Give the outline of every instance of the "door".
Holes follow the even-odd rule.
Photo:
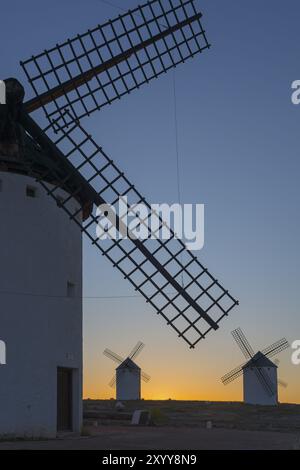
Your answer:
[[[58,367],[57,372],[57,431],[71,431],[72,429],[72,369]]]

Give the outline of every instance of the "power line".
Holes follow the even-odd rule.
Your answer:
[[[74,296],[62,295],[42,294],[25,292],[13,291],[0,291],[0,294],[9,295],[28,296],[32,297],[51,298],[72,299],[91,300],[111,300],[129,298],[127,299],[134,298],[144,298],[142,294],[124,295],[102,296]],[[175,291],[174,294],[175,296]],[[171,294],[173,293],[168,293]]]
[[[79,299],[85,300],[94,299],[101,299],[106,300],[104,299],[111,300],[115,299],[134,298],[143,298],[143,296],[141,295],[124,295],[102,296],[76,296],[60,295],[42,294],[25,292],[11,291],[0,291],[0,294],[9,295],[29,296],[33,297],[52,298],[58,298]]]
[[[181,193],[180,170],[179,144],[178,133],[178,127],[177,104],[176,81],[176,73],[174,69],[173,74],[173,89],[174,111],[174,119],[175,135],[176,157],[176,167],[177,187],[178,203],[181,204]],[[128,11],[119,6],[114,4],[107,0],[99,0],[103,3],[112,6],[112,7],[123,11]],[[184,275],[185,274],[181,273],[181,279],[182,287],[184,287]],[[168,26],[160,24],[160,26],[165,28]],[[182,253],[181,258],[182,260]]]
[[[180,205],[181,203],[180,172],[179,153],[179,149],[178,128],[178,124],[177,107],[177,103],[176,82],[176,73],[177,72],[173,71],[173,88],[174,110],[174,121],[175,135],[176,157],[176,167],[177,181],[177,185],[178,201]]]
[[[122,11],[127,12],[127,9],[125,9],[119,6],[114,4],[109,1],[105,0],[101,0],[99,1],[110,6],[114,8]]]
[[[178,203],[181,204],[181,193],[180,170],[180,160],[179,149],[178,126],[177,103],[176,80],[176,73],[174,69],[173,74],[173,90],[174,112],[174,124],[175,136],[176,158],[176,171],[177,185],[177,189]],[[182,288],[184,288],[184,274],[182,271],[181,276],[181,280]],[[180,257],[181,259],[181,264],[183,259],[182,253],[181,253]]]
[[[120,11],[122,11],[126,13],[130,10],[129,9],[125,9],[117,5],[112,3],[112,2],[105,0],[99,0],[99,1],[116,9]],[[161,27],[166,28],[167,28],[167,25],[160,23],[158,23]],[[145,19],[139,13],[135,12],[135,15],[139,17]]]

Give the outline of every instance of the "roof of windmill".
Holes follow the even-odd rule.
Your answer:
[[[129,369],[137,371],[140,370],[140,367],[135,364],[130,358],[127,358],[115,369],[118,370],[126,368],[130,368]]]
[[[277,368],[277,365],[275,364],[262,353],[263,352],[258,351],[243,367],[243,369],[245,369],[249,367],[266,367],[271,368],[269,367],[276,368]]]

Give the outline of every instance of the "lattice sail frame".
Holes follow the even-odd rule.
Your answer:
[[[21,63],[36,98],[27,103],[27,111],[31,112],[41,105],[50,120],[56,120],[68,106],[73,116],[79,119],[107,105],[156,78],[170,69],[210,47],[200,20],[202,15],[196,9],[194,0],[153,0],[118,17],[52,48]],[[64,87],[64,94],[58,93]],[[71,86],[76,81],[77,87]]]
[[[136,358],[141,352],[145,346],[145,344],[140,341],[139,341],[134,348],[133,348],[128,357],[132,360]]]
[[[54,164],[36,179],[68,214],[101,252],[122,274],[145,299],[188,344],[192,348],[212,330],[218,328],[219,323],[238,302],[209,272],[185,246],[182,240],[176,238],[174,233],[170,229],[171,238],[166,240],[158,238],[158,231],[167,225],[158,214],[151,212],[151,206],[125,175],[77,121],[67,128],[55,126],[57,134],[53,133],[53,123],[45,131],[72,166],[75,175],[79,172],[105,203],[114,206],[122,195],[127,197],[127,208],[142,203],[149,208],[147,219],[157,217],[157,232],[152,232],[149,226],[149,239],[143,240],[137,245],[135,239],[104,240],[98,238],[97,231],[102,213],[98,213],[95,205],[89,218],[83,222],[81,217],[82,209],[78,203],[76,208],[72,202],[77,195],[77,191],[68,195],[61,190],[73,176],[72,171],[63,180],[59,177]],[[183,275],[185,284],[181,292],[175,291],[171,282],[181,283]],[[144,249],[153,256],[156,267],[141,250]],[[146,221],[136,213],[138,223],[145,225]],[[162,274],[163,270],[170,276],[169,280]],[[57,181],[54,185],[46,181]]]
[[[96,207],[100,203],[114,204],[119,195],[128,197],[128,205],[143,203],[150,206],[130,182],[79,123],[79,119],[110,103],[209,47],[200,19],[202,15],[196,9],[194,0],[151,0],[146,4],[51,49],[21,64],[37,97],[24,104],[23,126],[49,155],[42,160],[48,169],[37,178],[47,191],[78,225],[89,238],[135,288],[192,348],[212,330],[218,328],[218,324],[238,303],[208,271],[173,233],[170,240],[157,240],[155,231],[148,234],[155,240],[120,240],[100,241],[96,234],[99,218]],[[45,141],[43,131],[27,114],[43,107],[50,125],[44,130],[51,141]],[[80,201],[82,187],[86,205],[74,207],[74,198]],[[93,206],[91,216],[85,220],[87,195],[89,205]],[[28,171],[35,177],[34,162],[28,162]],[[158,230],[166,225],[158,214]],[[139,218],[138,222],[142,225],[147,221]],[[180,286],[182,278],[186,281],[184,286]],[[119,219],[118,227],[124,222]],[[66,158],[67,167],[62,164]],[[65,187],[68,193],[62,193]]]

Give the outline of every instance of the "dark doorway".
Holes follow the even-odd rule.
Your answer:
[[[57,431],[72,431],[72,369],[58,367],[57,372]]]

